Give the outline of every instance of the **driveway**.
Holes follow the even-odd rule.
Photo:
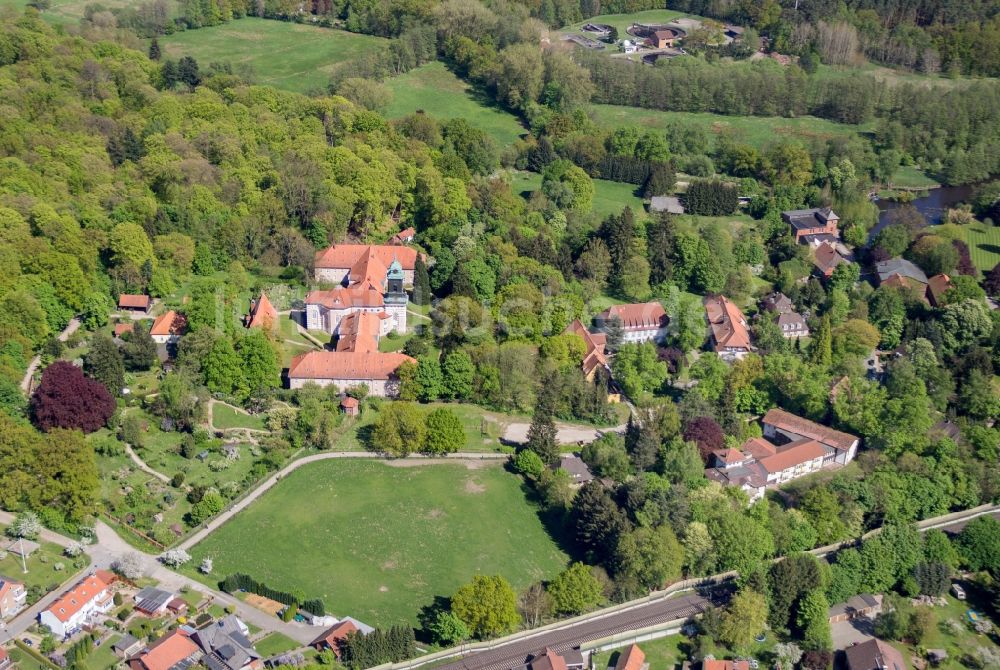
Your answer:
[[[831,624],[831,631],[834,649],[843,649],[852,645],[864,642],[874,637],[873,624],[873,620],[866,618],[861,618],[853,620]]]

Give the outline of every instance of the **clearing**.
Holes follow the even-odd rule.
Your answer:
[[[214,402],[212,412],[213,427],[218,430],[222,430],[244,428],[258,430],[265,430],[264,419],[260,416],[251,415],[241,409],[237,409],[223,402]]]
[[[244,572],[276,589],[303,591],[307,597],[322,597],[329,612],[339,616],[351,615],[373,625],[387,626],[399,622],[414,623],[421,607],[431,604],[436,596],[449,596],[476,574],[504,574],[517,589],[556,574],[569,560],[543,526],[538,508],[526,498],[520,479],[494,464],[471,470],[460,464],[396,468],[377,462],[357,460],[327,460],[302,467],[277,484],[274,488],[191,550],[194,560],[188,565],[197,566],[203,557],[213,557],[215,571],[206,577],[190,567],[186,572],[213,585],[231,573]]]
[[[250,17],[220,25],[181,32],[159,38],[160,45],[167,57],[176,58],[187,55],[195,58],[203,68],[214,62],[247,65],[253,69],[254,82],[300,93],[326,90],[332,68],[338,63],[355,59],[369,52],[385,47],[389,43],[387,39],[316,26]]]
[[[645,217],[645,210],[642,198],[635,194],[640,187],[633,184],[593,179],[594,193],[591,211],[601,219],[613,214],[620,214],[626,205],[630,207],[637,219]],[[521,171],[512,173],[511,187],[515,194],[519,194],[526,199],[530,198],[532,192],[539,189],[541,185],[541,174]]]
[[[617,105],[593,104],[588,107],[589,113],[598,125],[609,129],[630,125],[646,129],[665,129],[670,123],[677,122],[701,127],[712,137],[729,135],[738,141],[760,148],[784,139],[797,139],[808,145],[812,140],[825,140],[837,137],[849,137],[865,130],[863,126],[838,123],[810,116],[793,118],[777,117],[745,117],[693,112],[671,112]],[[705,147],[706,154],[715,147]]]
[[[442,122],[452,118],[463,118],[473,126],[485,131],[502,147],[511,144],[527,131],[516,117],[498,107],[486,96],[448,70],[442,62],[431,62],[400,76],[385,80],[385,84],[393,93],[393,100],[385,111],[386,118],[393,119],[404,117],[419,110]]]
[[[910,190],[915,189],[927,189],[940,187],[942,185],[918,168],[913,166],[900,166],[893,175],[890,183],[889,188],[904,189]]]

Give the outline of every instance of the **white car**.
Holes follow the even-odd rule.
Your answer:
[[[964,601],[966,598],[966,594],[963,588],[957,583],[953,583],[951,587],[951,591],[955,597],[959,600]]]

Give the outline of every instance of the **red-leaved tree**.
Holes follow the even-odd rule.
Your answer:
[[[706,464],[710,462],[713,451],[723,448],[725,439],[725,433],[717,422],[711,417],[701,416],[693,419],[685,425],[683,436],[685,440],[696,442],[702,459]]]
[[[79,368],[65,361],[57,361],[48,366],[43,373],[41,382],[31,401],[31,412],[34,424],[44,432],[56,428],[79,429],[87,433],[95,431],[106,425],[116,407],[115,401],[102,384],[86,377]]]

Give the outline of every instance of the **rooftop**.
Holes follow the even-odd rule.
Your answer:
[[[836,222],[840,219],[831,208],[813,208],[809,209],[793,210],[782,212],[782,217],[796,230],[805,230],[818,227],[822,227],[826,225],[828,221],[832,220]]]
[[[705,296],[704,301],[707,316],[717,350],[729,348],[750,350],[751,343],[745,317],[736,305],[723,295],[717,296]]]
[[[634,329],[644,329],[659,328],[666,325],[667,317],[663,306],[658,302],[613,305],[598,315],[598,320],[605,325],[615,318],[620,319],[622,326],[625,330]]]
[[[155,336],[181,335],[186,331],[187,323],[186,315],[170,310],[155,319],[150,329],[150,335]]]
[[[907,670],[908,666],[906,665],[900,652],[889,644],[881,640],[874,638],[865,642],[849,647],[845,651],[847,666],[850,670]]]
[[[926,275],[920,268],[910,261],[902,258],[899,257],[878,262],[876,266],[876,270],[879,276],[880,283],[886,281],[894,275],[913,280],[925,284],[929,283]]]
[[[404,270],[414,270],[417,253],[414,249],[397,245],[335,244],[322,251],[317,252],[315,258],[315,267],[319,269],[351,269],[353,276],[355,266],[360,262],[378,261],[386,270],[395,257],[400,263]],[[386,274],[383,272],[381,279]]]
[[[58,620],[64,623],[69,621],[73,616],[89,603],[97,598],[102,592],[106,591],[112,581],[111,577],[105,578],[109,573],[99,571],[85,578],[64,594],[49,607],[47,611],[51,612]]]
[[[856,436],[830,428],[778,408],[773,408],[767,412],[763,419],[763,423],[793,434],[810,438],[819,442],[840,450],[847,450],[859,440]]]
[[[388,380],[403,363],[416,361],[407,355],[399,353],[311,351],[294,357],[289,367],[288,377],[299,379]]]

